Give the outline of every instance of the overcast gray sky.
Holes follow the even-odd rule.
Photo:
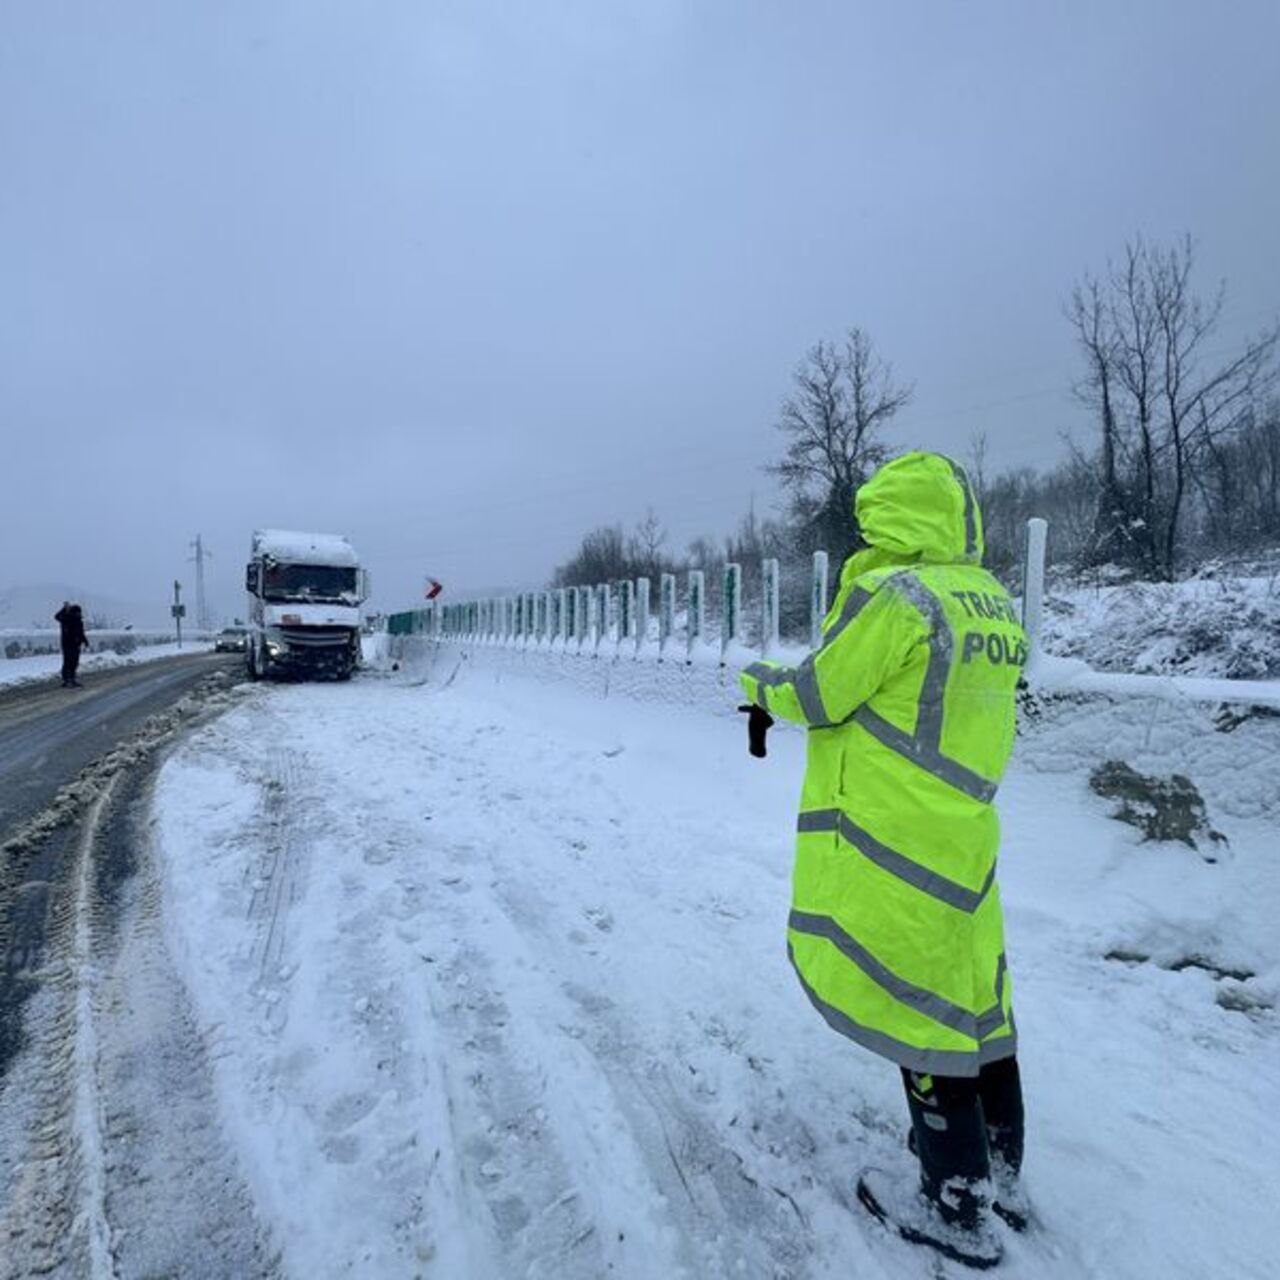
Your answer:
[[[268,525],[348,532],[372,569],[379,606],[409,604],[430,572],[457,594],[492,584],[537,584],[595,523],[637,520],[652,503],[680,546],[698,532],[727,532],[752,496],[766,510],[776,497],[760,468],[780,447],[772,422],[793,365],[812,342],[859,323],[917,392],[892,441],[965,453],[974,430],[985,429],[995,464],[1054,462],[1063,429],[1083,426],[1066,392],[1077,366],[1061,304],[1082,269],[1100,269],[1131,235],[1197,237],[1203,288],[1229,281],[1223,343],[1233,343],[1280,311],[1280,4],[1263,3],[900,3],[522,2],[61,3],[0,0],[0,587],[56,579],[130,598],[161,597],[176,574],[191,582],[186,543],[199,530],[214,551],[210,588],[223,609],[235,608],[251,528]]]

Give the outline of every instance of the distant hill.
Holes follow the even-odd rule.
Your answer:
[[[65,583],[37,583],[0,589],[0,629],[55,627],[53,616],[65,599],[82,604],[88,626],[102,625],[114,628],[130,626],[141,629],[158,629],[170,626],[167,604],[162,601],[142,603],[82,589]]]

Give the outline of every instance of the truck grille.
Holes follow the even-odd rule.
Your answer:
[[[351,642],[351,632],[350,628],[334,627],[282,627],[280,631],[283,639],[291,646],[302,648],[328,648],[349,646]]]

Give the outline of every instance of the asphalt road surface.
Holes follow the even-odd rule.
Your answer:
[[[243,659],[204,652],[83,674],[84,688],[64,690],[57,679],[0,690],[0,846],[23,824],[40,813],[66,783],[137,730],[148,717],[169,707],[215,670],[239,668]]]

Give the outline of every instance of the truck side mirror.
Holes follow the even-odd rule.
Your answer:
[[[371,594],[371,578],[368,569],[361,569],[359,579],[359,597],[361,602],[367,600]]]
[[[246,566],[245,589],[250,594],[257,595],[259,592],[261,566],[255,562]]]

